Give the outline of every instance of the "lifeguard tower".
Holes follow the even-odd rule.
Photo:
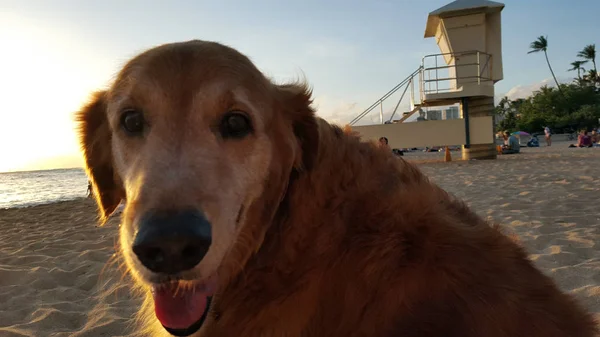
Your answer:
[[[424,56],[419,68],[353,120],[352,125],[379,106],[381,124],[356,126],[352,128],[366,138],[377,139],[384,135],[390,140],[390,146],[398,148],[432,146],[462,145],[463,159],[496,159],[493,116],[494,104],[494,84],[503,79],[501,35],[501,12],[505,6],[501,3],[483,0],[457,0],[430,13],[427,20],[424,38],[434,37],[442,53]],[[411,110],[398,120],[383,122],[383,102],[403,87],[404,91],[392,114],[394,116],[406,92],[410,88]],[[425,108],[454,105],[459,104],[460,118],[454,119],[428,120],[422,116],[418,122],[406,123],[411,116]],[[416,102],[414,84],[418,75],[419,102]]]

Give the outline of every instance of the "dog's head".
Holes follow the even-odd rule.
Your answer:
[[[213,42],[192,41],[160,46],[139,55],[126,64],[109,90],[95,93],[90,103],[79,111],[80,137],[88,173],[92,181],[102,220],[106,219],[122,201],[126,201],[120,232],[121,250],[134,277],[153,291],[157,317],[172,334],[187,335],[198,329],[206,316],[212,296],[225,281],[239,271],[251,254],[258,249],[284,195],[291,172],[310,169],[315,155],[318,133],[309,91],[302,85],[276,85],[264,77],[248,58],[231,48]]]

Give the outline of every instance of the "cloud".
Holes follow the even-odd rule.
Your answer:
[[[322,95],[314,97],[313,107],[316,111],[317,115],[331,123],[342,125],[346,125],[366,109],[371,104],[365,104],[365,102],[369,103],[373,103],[372,98],[376,96],[372,94],[368,94],[363,97],[354,97],[353,101],[345,98],[334,96]],[[376,107],[365,116],[358,121],[355,125],[363,125],[380,124],[379,107]],[[388,120],[392,115],[397,97],[393,96],[389,101],[384,102],[384,120]],[[403,105],[397,110],[396,118],[399,118],[405,110],[403,110],[408,103],[408,97],[405,97]]]
[[[511,88],[507,93],[496,95],[495,99],[495,103],[498,104],[501,99],[505,96],[512,100],[526,98],[532,95],[536,91],[540,90],[544,86],[552,87],[556,87],[556,85],[553,78],[550,77],[538,82],[525,85],[518,85]],[[564,84],[568,84],[573,80],[570,78],[558,78],[559,83]]]
[[[544,79],[543,81],[527,85],[518,85],[512,88],[507,92],[505,96],[512,100],[522,98],[526,98],[532,95],[536,91],[540,90],[543,86],[556,87],[555,83],[554,83],[553,79]]]
[[[330,122],[338,124],[346,124],[360,113],[362,108],[357,101],[349,101],[324,95],[322,96],[315,97],[313,105],[317,112],[318,116]]]
[[[318,115],[330,122],[343,125],[348,123],[362,112],[368,105],[367,103],[371,102],[368,97],[376,97],[377,95],[365,95],[365,97],[355,97],[355,100],[348,100],[347,98],[324,95],[315,97],[313,105],[316,110]],[[536,91],[540,90],[543,86],[556,87],[554,79],[550,77],[541,81],[524,85],[522,84],[512,87],[508,92],[494,96],[496,106],[501,99],[505,96],[512,100],[529,97]],[[358,122],[357,125],[370,124],[379,124],[379,108],[376,108]],[[395,96],[387,100],[384,106],[384,119],[387,120],[391,115],[396,101],[399,97]],[[397,114],[397,119],[404,112],[409,111],[408,102],[408,96],[403,99]],[[557,78],[561,84],[571,83],[572,78]],[[417,115],[413,115],[411,119],[415,119]]]

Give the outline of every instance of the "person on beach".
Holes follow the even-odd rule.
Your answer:
[[[389,143],[387,138],[386,137],[382,137],[380,138],[379,139],[379,147],[389,150],[391,150],[389,146]]]
[[[537,136],[533,136],[527,143],[527,147],[538,147],[540,146],[539,143]]]
[[[404,154],[401,150],[397,149],[391,149],[391,147],[389,145],[388,139],[385,137],[380,137],[378,143],[379,147],[388,151],[390,151],[396,155],[397,156],[403,156]]]
[[[502,147],[502,154],[515,154],[520,152],[520,145],[518,139],[513,135],[509,135],[511,134],[507,131],[506,130],[503,134],[504,144]]]
[[[551,146],[551,131],[549,127],[547,125],[544,129],[545,138],[547,146]]]
[[[92,186],[91,181],[88,180],[87,192],[87,196],[88,198],[92,197]]]
[[[593,129],[591,135],[591,140],[592,144],[596,144],[600,142],[600,135],[596,129]]]
[[[592,138],[588,135],[588,131],[586,130],[582,130],[578,138],[578,141],[577,146],[580,147],[592,147]]]
[[[578,137],[578,141],[577,144],[572,144],[568,146],[571,148],[577,147],[580,148],[584,148],[593,147],[592,139],[593,138],[588,135],[588,131],[584,129],[580,133]]]

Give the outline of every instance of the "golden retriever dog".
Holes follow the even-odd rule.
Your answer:
[[[304,84],[275,84],[264,76],[246,56],[222,44],[200,40],[162,45],[142,53],[127,63],[107,90],[99,92],[77,113],[80,139],[102,222],[124,201],[119,247],[131,275],[147,296],[140,314],[140,335],[246,337],[405,337],[594,336],[597,330],[594,320],[572,297],[560,291],[551,279],[534,267],[523,248],[427,179],[416,167],[316,117],[311,106],[311,93]]]

